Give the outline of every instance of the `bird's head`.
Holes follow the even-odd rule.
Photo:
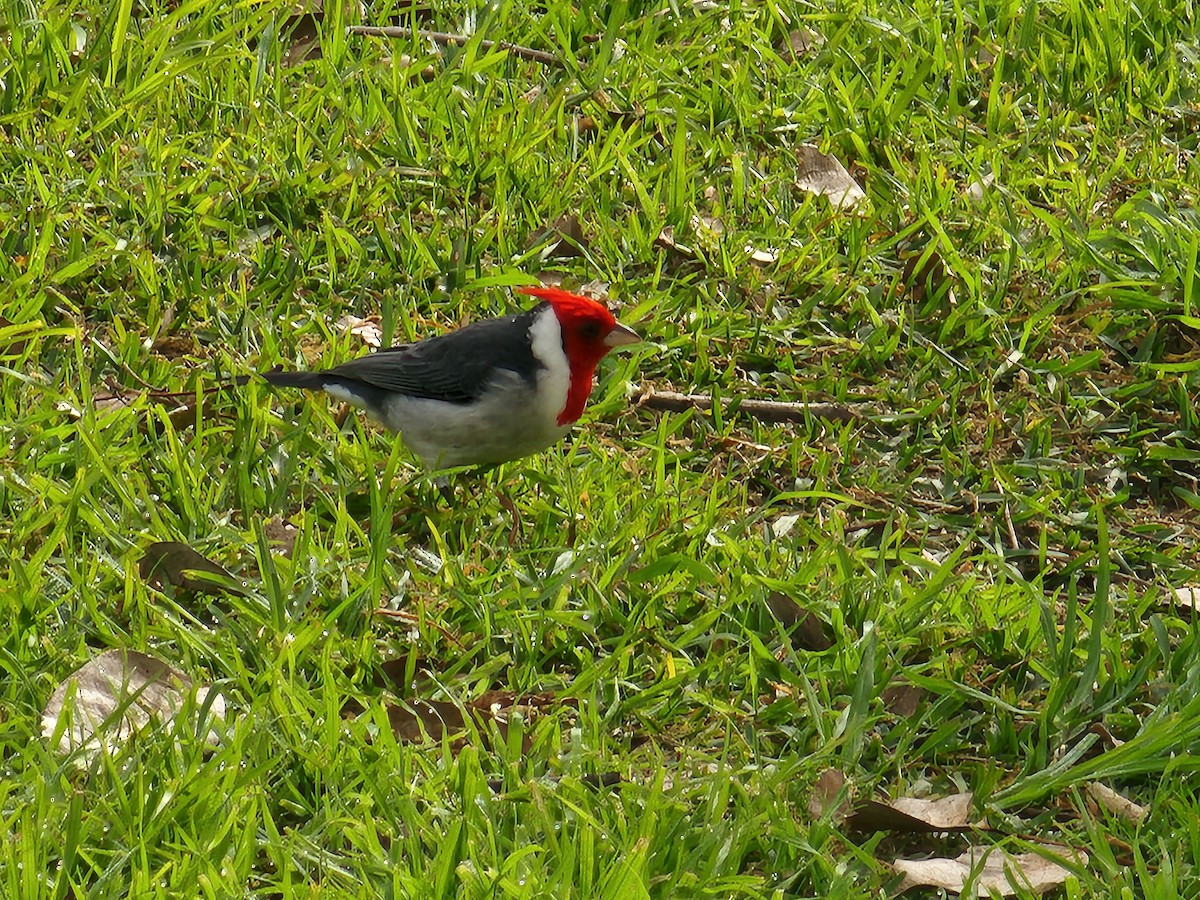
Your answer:
[[[600,360],[613,348],[639,342],[639,336],[630,329],[618,323],[606,307],[597,301],[554,287],[518,287],[518,292],[534,297],[547,303],[555,314],[561,331],[563,351],[567,358],[571,373],[567,401],[559,417],[559,424],[566,424],[579,419],[590,393],[595,369]]]

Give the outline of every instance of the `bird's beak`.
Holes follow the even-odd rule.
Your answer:
[[[614,327],[604,339],[603,343],[609,348],[613,348],[640,342],[641,340],[638,334],[632,330],[618,323]]]

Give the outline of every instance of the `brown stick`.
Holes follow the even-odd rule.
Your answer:
[[[736,411],[744,413],[762,421],[773,422],[802,422],[811,417],[843,422],[855,422],[864,420],[865,416],[857,410],[843,404],[819,402],[807,403],[730,398],[722,398],[722,408],[727,409],[736,403]],[[692,409],[707,411],[712,409],[713,402],[711,396],[699,394],[683,394],[671,391],[658,391],[650,388],[637,398],[635,406],[654,410],[678,412]]]
[[[471,36],[398,26],[350,25],[348,29],[349,33],[368,36],[392,38],[403,38],[415,36],[430,40],[439,45],[464,45],[471,40]],[[507,41],[480,40],[480,46],[486,50],[497,48],[507,51],[517,57],[557,68],[565,68],[563,61],[557,56],[551,53],[507,42]]]

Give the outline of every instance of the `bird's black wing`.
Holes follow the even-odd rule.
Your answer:
[[[387,348],[327,370],[321,375],[354,380],[378,389],[420,398],[434,399],[454,403],[467,403],[478,399],[499,368],[509,370],[532,382],[541,365],[533,354],[529,329],[541,305],[533,310],[507,317],[480,321],[458,330],[413,344]]]

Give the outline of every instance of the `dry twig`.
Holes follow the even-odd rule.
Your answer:
[[[857,422],[866,419],[862,412],[843,404],[822,402],[804,403],[732,398],[722,398],[722,409],[728,409],[736,403],[735,409],[761,421],[772,422],[802,422],[812,417],[842,422]],[[649,388],[637,398],[635,405],[653,410],[679,412],[691,409],[707,411],[712,409],[712,396],[699,394],[683,394],[671,391],[659,391]]]
[[[391,38],[405,38],[415,36],[430,40],[436,44],[462,46],[471,41],[471,36],[423,29],[415,29],[399,26],[350,25],[348,29],[349,33],[369,36]],[[480,46],[485,50],[496,48],[504,50],[520,58],[557,68],[565,68],[563,61],[554,54],[505,41],[496,41],[485,39],[480,41]]]

